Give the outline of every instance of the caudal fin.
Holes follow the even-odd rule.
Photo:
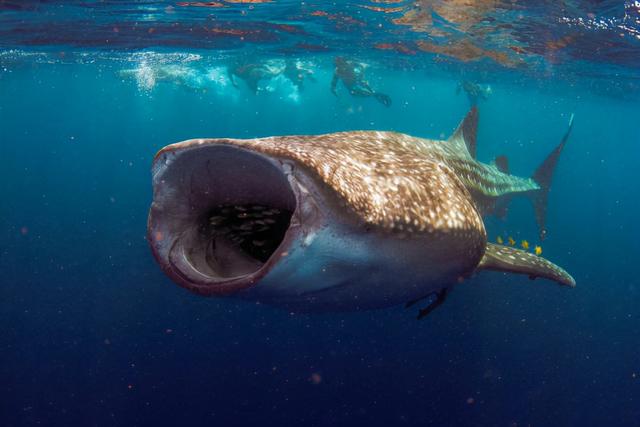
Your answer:
[[[543,240],[546,236],[546,215],[548,196],[552,181],[554,171],[561,153],[567,141],[572,130],[574,115],[572,114],[570,118],[568,128],[560,143],[556,147],[546,158],[535,171],[531,178],[540,186],[541,189],[530,192],[530,198],[534,207],[536,220],[540,233],[540,239]]]

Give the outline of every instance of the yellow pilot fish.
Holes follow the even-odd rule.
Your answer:
[[[536,255],[540,256],[542,253],[542,249],[541,247],[536,245],[534,251]]]
[[[508,243],[510,246],[514,246],[516,242],[510,235],[508,238]]]
[[[498,244],[502,245],[504,242],[503,238],[501,236],[497,236],[496,241]]]
[[[529,242],[526,240],[522,240],[521,242],[521,246],[524,250],[528,250],[529,248]]]

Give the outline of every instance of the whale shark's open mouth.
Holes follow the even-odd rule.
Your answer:
[[[222,295],[236,292],[251,286],[264,276],[285,250],[287,237],[296,207],[296,197],[281,163],[253,151],[222,142],[180,144],[160,152],[154,162],[154,200],[149,218],[148,234],[154,254],[169,276],[179,283],[195,292],[206,295]]]
[[[259,205],[219,205],[212,210],[209,222],[203,226],[204,238],[210,242],[207,251],[207,262],[219,274],[225,277],[232,277],[242,274],[242,264],[246,262],[247,272],[253,272],[256,265],[260,265],[267,261],[282,241],[290,223],[292,212],[288,210]]]

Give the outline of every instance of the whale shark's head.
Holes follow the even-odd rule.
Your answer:
[[[165,148],[156,156],[153,169],[154,200],[149,216],[148,235],[154,254],[167,274],[175,281],[193,291],[205,295],[228,295],[250,288],[265,276],[282,258],[288,256],[288,250],[323,224],[327,201],[315,181],[293,163],[234,144],[229,140],[193,140]]]
[[[404,299],[426,290],[420,286],[451,281],[474,270],[483,254],[486,236],[482,220],[465,188],[447,166],[421,152],[401,134],[373,132],[351,132],[316,136],[292,136],[248,140],[222,139],[191,140],[169,146],[157,153],[153,167],[154,195],[149,217],[148,236],[154,255],[166,273],[179,284],[201,295],[257,294],[281,297],[343,288],[354,283],[366,283],[367,289],[389,286],[372,305],[382,305],[384,298]]]

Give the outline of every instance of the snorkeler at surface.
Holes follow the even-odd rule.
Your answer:
[[[119,70],[118,74],[122,77],[135,79],[141,89],[150,90],[154,88],[158,82],[170,82],[176,85],[189,89],[198,91],[205,90],[210,82],[202,69],[187,65],[179,64],[170,64],[169,65],[140,63],[136,68]]]
[[[344,85],[352,96],[361,97],[369,97],[373,96],[379,102],[388,107],[391,105],[391,99],[388,95],[374,91],[366,80],[364,74],[364,66],[363,64],[348,60],[343,57],[335,57],[335,69],[333,78],[331,84],[331,92],[337,96],[337,82],[341,79]]]
[[[251,62],[241,59],[228,66],[228,72],[229,78],[233,86],[239,88],[235,78],[235,76],[245,81],[247,85],[254,93],[258,93],[258,85],[261,80],[266,79],[270,79],[282,74],[285,68],[284,65],[274,61],[260,62]]]
[[[283,72],[284,76],[290,80],[297,88],[300,92],[303,88],[304,79],[308,79],[312,81],[315,81],[312,70],[303,67],[299,61],[295,61],[291,59],[287,59],[285,63],[285,68]]]
[[[492,93],[491,87],[487,85],[485,86],[466,80],[462,81],[464,82],[459,83],[456,90],[456,94],[459,94],[461,89],[465,92],[470,103],[472,107],[473,106],[477,105],[480,100],[487,100]]]

